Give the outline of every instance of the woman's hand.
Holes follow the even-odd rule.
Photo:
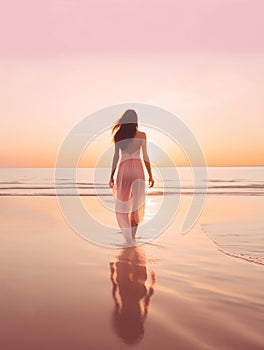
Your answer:
[[[149,177],[149,186],[150,188],[154,186],[154,179],[151,177]]]
[[[114,184],[114,179],[112,176],[109,181],[109,187],[112,188],[113,188]]]

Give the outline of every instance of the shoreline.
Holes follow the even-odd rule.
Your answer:
[[[113,262],[124,261],[124,249],[108,249],[93,245],[73,232],[65,222],[60,212],[55,198],[48,197],[24,198],[0,198],[1,219],[3,228],[0,234],[1,268],[2,332],[0,346],[6,350],[26,350],[54,348],[68,350],[75,348],[82,349],[86,348],[103,349],[113,348],[126,349],[122,333],[118,325],[109,264]],[[149,301],[146,318],[142,322],[143,332],[135,347],[140,349],[165,347],[172,350],[177,346],[191,350],[224,348],[229,349],[262,349],[264,345],[262,326],[264,305],[263,279],[263,267],[221,254],[201,230],[198,222],[187,235],[181,235],[179,231],[189,199],[185,197],[183,205],[171,226],[154,241],[140,246],[139,255],[145,256],[145,265],[147,276],[145,282],[146,288],[149,292],[152,271],[155,272],[155,283]],[[243,218],[248,222],[259,217],[261,207],[259,201],[254,202],[237,200],[240,204],[238,212],[230,212],[230,208],[234,206],[234,198],[227,203],[225,199],[209,198],[199,222],[215,222],[221,220],[233,220],[243,213]],[[122,296],[130,305],[137,290],[141,291],[140,282],[132,294],[129,285],[125,284]],[[85,198],[100,217],[101,211],[94,205],[95,198]],[[133,275],[138,277],[137,263],[132,259]],[[112,213],[103,219],[108,223],[113,222]],[[118,277],[126,283],[126,270]],[[245,216],[248,204],[252,210]],[[139,324],[136,317],[134,326]],[[104,328],[104,338],[100,335]]]

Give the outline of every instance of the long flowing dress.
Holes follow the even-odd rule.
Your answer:
[[[126,240],[132,240],[132,228],[136,226],[143,221],[145,206],[145,177],[141,158],[140,157],[140,147],[135,152],[129,153],[121,149],[121,159],[117,175],[116,184],[116,199],[115,208],[117,220]]]

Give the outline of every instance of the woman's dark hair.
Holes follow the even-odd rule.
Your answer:
[[[125,149],[130,139],[134,138],[136,134],[138,126],[138,120],[137,113],[133,110],[129,109],[124,112],[124,113],[114,126],[112,129],[113,139],[115,143],[120,142],[120,148]]]

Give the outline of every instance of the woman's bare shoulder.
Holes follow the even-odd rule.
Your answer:
[[[144,132],[142,132],[138,130],[137,133],[137,137],[138,137],[142,139],[146,139],[146,133]]]

